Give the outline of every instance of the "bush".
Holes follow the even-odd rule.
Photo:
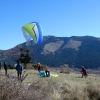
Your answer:
[[[9,69],[14,69],[14,67],[11,63],[7,63],[9,64],[7,65]]]
[[[27,95],[26,97],[27,93],[28,92],[26,92],[24,87],[18,82],[14,80],[5,78],[4,80],[0,80],[0,100],[28,100]]]
[[[86,89],[88,93],[89,100],[100,100],[100,89],[97,87],[100,87],[100,85],[94,84],[89,84],[86,88]]]
[[[37,80],[32,83],[31,84],[31,85],[27,87],[28,86],[22,86],[24,85],[19,82],[15,80],[5,78],[4,80],[0,80],[0,100],[54,100],[49,97],[52,96],[53,93],[52,93],[54,90],[54,86],[56,90],[58,88],[57,86],[57,82],[55,82],[51,80],[44,81],[41,79]]]
[[[64,73],[69,74],[70,72],[68,65],[61,65],[60,68],[60,73]]]
[[[76,82],[77,83],[70,81],[68,82],[67,80],[63,82],[59,82],[54,79],[54,80],[50,78],[45,80],[45,82],[43,78],[41,78],[37,80],[35,80],[27,86],[25,84],[25,86],[16,80],[5,78],[1,80],[0,81],[0,100],[100,100],[100,84],[98,83],[91,84],[91,83],[87,85],[83,85],[85,86],[83,88],[82,85]]]
[[[37,69],[37,64],[33,64],[32,66],[36,71]]]

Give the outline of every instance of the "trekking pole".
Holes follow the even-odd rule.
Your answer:
[[[23,82],[28,75],[28,72],[21,80],[21,84]]]
[[[25,70],[23,74],[21,79],[21,83],[22,83],[24,79],[28,76],[28,72],[25,76],[25,74],[27,70]]]

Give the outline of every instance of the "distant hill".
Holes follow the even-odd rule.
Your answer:
[[[76,67],[78,68],[83,65],[87,68],[92,68],[90,69],[96,68],[100,68],[100,38],[98,38],[90,36],[82,36],[62,37],[48,36],[44,36],[43,42],[40,44],[38,44],[34,45],[32,41],[28,44],[29,43],[24,43],[20,44],[17,46],[11,49],[7,50],[0,50],[0,59],[1,61],[5,61],[9,62],[12,61],[11,58],[14,55],[18,55],[20,54],[19,49],[20,48],[22,47],[27,48],[31,50],[32,60],[33,63],[35,63],[39,62],[43,64],[45,64],[52,67],[58,67],[63,64],[67,64],[71,67]]]

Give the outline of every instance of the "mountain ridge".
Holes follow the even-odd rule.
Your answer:
[[[26,48],[31,49],[32,61],[34,63],[40,62],[49,66],[56,67],[58,67],[63,64],[67,64],[71,67],[78,67],[78,68],[83,65],[87,67],[85,68],[100,68],[100,38],[98,38],[91,36],[78,36],[64,37],[48,36],[44,36],[43,38],[43,42],[40,44],[33,44],[33,42],[32,40],[29,44],[25,42],[16,46],[15,47],[8,50],[0,50],[0,59],[3,59],[0,61],[11,61],[11,57],[14,55],[20,55],[20,53],[19,48],[23,48],[22,47]]]

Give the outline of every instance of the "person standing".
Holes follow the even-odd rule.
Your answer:
[[[84,67],[83,65],[82,67],[82,71],[81,69],[82,75],[81,79],[82,78],[83,78],[84,75],[86,79],[87,76],[87,73],[85,68]]]
[[[0,71],[2,67],[2,63],[0,61]]]
[[[39,63],[37,64],[38,72],[42,71],[41,70],[41,64]]]
[[[22,70],[22,66],[18,60],[18,62],[16,66],[17,73],[18,81],[20,79],[21,81]]]
[[[5,76],[7,76],[7,65],[5,61],[4,64]]]

